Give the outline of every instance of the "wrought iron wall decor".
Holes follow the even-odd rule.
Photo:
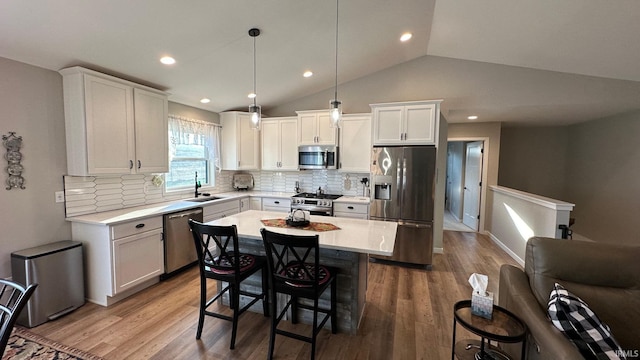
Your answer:
[[[22,136],[15,136],[15,132],[9,132],[9,135],[2,135],[3,145],[7,151],[5,155],[8,165],[6,169],[9,175],[8,179],[6,181],[7,185],[6,190],[10,190],[16,188],[25,189],[24,184],[25,180],[21,175],[23,170],[23,166],[20,163],[22,156],[20,149],[22,145]]]

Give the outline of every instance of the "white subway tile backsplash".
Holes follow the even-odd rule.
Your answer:
[[[145,205],[145,203],[144,199],[127,199],[123,201],[122,206],[124,208],[138,206]]]
[[[69,217],[83,214],[87,214],[99,212],[97,207],[95,206],[76,206],[72,204],[67,204],[67,212],[66,216]],[[69,213],[70,209],[69,206],[72,205],[71,209],[71,213]]]
[[[92,181],[96,184],[119,184],[122,182],[122,178],[120,177],[96,177],[94,181]]]
[[[106,189],[106,190],[110,189],[114,189],[118,190],[122,188],[122,184],[119,182],[117,183],[110,183],[104,184],[96,183],[95,185],[95,189],[97,190],[101,190]]]
[[[92,199],[80,200],[68,201],[67,203],[71,206],[76,207],[95,206],[96,202],[95,199],[91,198]]]
[[[66,217],[93,213],[176,200],[193,197],[193,192],[164,193],[164,186],[157,187],[153,183],[154,175],[139,175],[71,177],[64,176]],[[343,173],[333,170],[315,170],[311,171],[278,172],[268,171],[250,171],[254,178],[254,190],[285,192],[293,193],[297,181],[303,192],[315,192],[320,186],[326,193],[356,196],[363,195],[363,184],[359,181],[364,177],[370,177],[365,173]],[[233,191],[232,182],[233,171],[223,171],[215,173],[216,187],[200,190],[205,192],[216,193]]]
[[[116,199],[96,199],[98,203],[99,203],[101,207],[104,206],[122,206],[122,199],[118,198]]]
[[[120,202],[122,198],[120,194],[105,194],[103,195],[97,195],[95,198],[96,202],[111,201],[116,200]]]
[[[97,207],[96,208],[94,212],[103,212],[107,211],[123,209],[125,207],[121,204],[117,204],[119,205],[108,205]],[[67,216],[70,216],[68,213]]]
[[[79,176],[72,177],[68,176],[66,176],[65,182],[70,184],[75,183],[81,183],[92,182],[95,178],[96,177],[89,176],[85,177]]]
[[[112,194],[119,195],[123,192],[122,191],[120,187],[116,188],[110,189],[97,189],[96,187],[95,195],[97,196],[114,195]]]

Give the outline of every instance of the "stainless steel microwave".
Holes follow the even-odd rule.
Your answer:
[[[299,169],[305,170],[322,169],[337,169],[339,164],[338,159],[339,153],[338,146],[332,145],[321,146],[319,145],[312,145],[310,146],[299,146],[298,151],[298,159]]]

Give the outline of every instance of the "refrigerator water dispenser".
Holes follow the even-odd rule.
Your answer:
[[[375,199],[380,200],[390,200],[391,198],[391,184],[387,183],[383,183],[379,184],[375,184]]]

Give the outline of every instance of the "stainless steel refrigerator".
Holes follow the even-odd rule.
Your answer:
[[[372,256],[376,258],[417,265],[430,265],[432,261],[433,247],[433,219],[434,207],[436,150],[435,146],[400,146],[398,147],[374,147],[372,151],[371,164],[372,189],[370,211],[370,220],[394,221],[398,223],[393,256]]]

